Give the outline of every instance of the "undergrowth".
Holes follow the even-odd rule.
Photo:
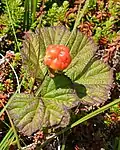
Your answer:
[[[94,39],[99,46],[97,56],[102,59],[112,67],[113,67],[115,75],[114,84],[117,92],[113,94],[119,93],[120,80],[119,65],[119,46],[120,42],[119,38],[119,22],[120,24],[119,16],[120,6],[119,2],[115,2],[111,0],[108,3],[104,1],[95,0],[91,0],[83,1],[81,3],[74,1],[45,1],[37,0],[33,2],[32,0],[28,2],[27,0],[24,1],[20,0],[3,0],[0,5],[0,41],[1,41],[0,45],[1,53],[3,54],[0,60],[0,78],[0,97],[1,101],[0,108],[1,108],[0,117],[2,124],[6,125],[6,130],[3,136],[0,146],[3,149],[8,149],[12,147],[17,148],[26,148],[27,146],[25,141],[28,140],[28,136],[26,137],[18,133],[13,122],[15,115],[12,120],[8,110],[8,107],[12,101],[16,95],[17,92],[20,93],[20,87],[22,92],[31,94],[31,90],[35,95],[35,93],[40,85],[39,81],[35,81],[33,76],[26,74],[26,70],[21,65],[21,57],[20,53],[16,53],[21,51],[23,36],[29,29],[35,31],[36,27],[48,27],[53,26],[64,25],[69,31],[70,29],[72,33],[67,40],[66,45],[69,43],[69,39],[73,36],[76,28],[89,37]],[[60,128],[60,130],[56,129],[47,129],[43,127],[44,134],[41,130],[37,132],[30,137],[30,142],[31,146],[41,148],[47,147],[47,145],[50,146],[49,143],[53,141],[52,148],[56,140],[59,148],[59,139],[63,149],[65,148],[65,143],[63,143],[67,141],[67,145],[68,149],[70,143],[67,137],[71,131],[76,130],[78,125],[84,122],[85,128],[90,125],[89,119],[101,113],[104,117],[103,123],[109,127],[115,125],[119,122],[120,115],[119,108],[120,96],[118,94],[114,96],[109,95],[109,99],[110,103],[100,108],[96,106],[92,108],[86,106],[82,108],[77,107],[74,112],[76,115],[74,119],[71,122],[70,126],[65,127],[64,129]],[[115,141],[115,150],[119,150],[119,135]],[[40,89],[40,97],[45,92]],[[16,54],[15,54],[10,51],[7,55],[6,51],[13,50]],[[65,135],[66,141],[63,141],[64,138],[60,135]],[[72,73],[72,70],[67,74],[71,79],[70,73]],[[79,144],[72,147],[75,148],[79,148]],[[79,114],[81,110],[84,114]],[[61,120],[61,124],[65,124],[67,121],[63,123]],[[113,89],[115,88],[112,86],[111,94]],[[77,93],[80,90],[76,88]],[[59,106],[58,110],[62,108]],[[32,8],[32,4],[35,6]],[[36,100],[36,97],[32,99]],[[83,108],[86,111],[82,111]],[[107,149],[110,146],[106,146]],[[3,131],[5,129],[0,129]],[[31,69],[34,71],[34,68]],[[84,90],[84,87],[81,88]],[[10,96],[13,95],[13,98]],[[40,145],[38,144],[40,141]]]

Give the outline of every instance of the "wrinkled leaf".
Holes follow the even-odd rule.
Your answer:
[[[44,82],[41,87],[41,91],[40,94],[42,98],[44,101],[45,102],[49,100],[47,99],[50,99],[57,103],[61,105],[65,108],[69,108],[69,109],[76,105],[76,104],[73,103],[77,100],[77,97],[74,89],[72,89],[72,84],[70,80],[70,79],[63,75],[57,75],[57,76],[53,78],[47,77],[46,78],[44,81]]]
[[[77,99],[78,99],[74,90],[73,88],[72,90],[72,84],[70,80],[70,79],[63,75],[57,75],[56,77],[52,78],[51,79],[48,75],[45,79],[41,87],[40,86],[41,92],[40,90],[40,95],[44,103],[46,109],[45,110],[45,116],[46,116],[48,121],[48,125],[53,126],[58,124],[63,127],[67,125],[68,125],[70,117],[69,114],[68,110],[73,107],[77,105],[78,103]]]
[[[64,127],[69,124],[70,116],[68,110],[71,107],[76,106],[77,102],[76,103],[77,97],[74,92],[74,91],[71,87],[71,81],[66,77],[62,75],[59,76],[57,76],[54,78],[46,77],[43,84],[42,83],[41,93],[39,96],[41,95],[41,97],[36,97],[26,94],[17,94],[13,99],[8,108],[10,114],[15,124],[19,129],[21,131],[26,135],[30,135],[34,132],[43,127],[55,126],[59,126]],[[62,80],[63,82],[60,81]]]
[[[108,98],[109,93],[113,80],[112,82],[112,77],[113,73],[111,69],[110,71],[110,67],[109,67],[101,61],[99,60],[91,59],[87,65],[81,71],[81,73],[78,73],[78,74],[74,72],[74,68],[73,70],[72,68],[67,71],[66,72],[66,73],[71,79],[74,83],[74,86],[77,92],[81,102],[85,104],[92,105],[98,105],[105,102]],[[83,93],[81,92],[82,90],[81,84],[83,86],[84,84],[84,89],[85,89],[84,93],[87,93],[82,96]],[[80,70],[77,67],[76,72]],[[77,65],[79,66],[79,60]]]
[[[102,60],[97,60],[95,57],[95,53],[97,49],[96,45],[94,44],[92,40],[88,38],[84,35],[78,31],[72,35],[72,36],[69,42],[68,43],[69,48],[71,49],[72,61],[71,63],[65,71],[64,69],[65,75],[66,75],[71,79],[74,84],[74,88],[76,89],[78,97],[80,98],[80,102],[90,105],[98,105],[105,102],[108,98],[108,95],[113,81],[113,72],[108,65],[101,61]]]
[[[26,94],[22,94],[22,93],[20,94],[16,94],[12,101],[8,107],[9,112],[14,122],[14,123],[19,130],[25,134],[30,135],[37,130],[41,128],[43,119],[44,117],[44,112],[45,110],[44,105],[41,99],[32,95]]]
[[[46,48],[42,47],[42,45],[40,41],[42,40],[38,40],[41,38],[39,37],[35,34],[31,32],[27,32],[25,36],[25,40],[23,42],[23,47],[21,52],[23,61],[23,64],[27,70],[31,77],[36,78],[40,80],[43,79],[45,74],[47,70],[46,66],[41,62],[43,62],[43,58],[41,57],[42,53],[42,51]]]

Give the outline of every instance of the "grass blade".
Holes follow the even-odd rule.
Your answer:
[[[31,0],[32,2],[32,24],[33,24],[35,20],[35,16],[37,7],[37,4],[38,0]]]
[[[76,126],[86,121],[91,118],[96,116],[101,113],[102,113],[113,106],[114,105],[120,103],[120,99],[117,99],[112,102],[98,109],[83,117],[74,123],[70,126],[65,128],[51,137],[51,138],[47,140],[40,146],[38,147],[41,148],[42,148],[48,143],[54,139],[54,137],[59,135],[62,134],[70,129],[71,129]]]
[[[110,108],[114,105],[120,102],[120,99],[117,99],[112,102],[94,111],[82,118],[77,121],[71,125],[71,129],[72,128],[78,125],[83,122],[84,122],[89,119],[105,111]]]
[[[34,23],[35,19],[35,17],[37,6],[38,0],[25,0],[24,6],[25,10],[24,15],[24,24],[23,29],[25,30],[29,30],[30,26]]]
[[[82,11],[81,8],[81,2],[79,5],[78,11],[75,23],[72,31],[70,36],[67,41],[66,44],[67,45],[72,36],[76,30],[78,25],[80,24],[81,19],[84,15],[84,14],[87,9],[89,5],[89,1],[91,0],[86,0],[85,2],[85,6],[84,4]],[[80,12],[80,10],[81,10],[81,11]]]
[[[16,141],[18,148],[18,149],[22,149],[21,148],[18,135],[14,125],[10,116],[7,110],[5,110],[9,119],[11,125],[14,133],[15,139],[16,137]],[[5,105],[1,102],[1,103],[3,106]]]
[[[0,148],[3,150],[4,150],[9,147],[10,144],[14,139],[15,138],[14,133],[12,128],[11,127],[3,139],[0,144]]]
[[[29,7],[30,1],[29,0],[25,0],[24,7],[25,10],[24,15],[24,22],[23,29],[25,30],[29,30],[29,26],[30,26],[29,22],[30,16],[30,11]]]
[[[8,13],[9,18],[12,28],[15,39],[16,45],[19,51],[20,51],[20,49],[17,38],[14,26],[11,14],[8,3],[8,0],[6,0],[7,13]]]

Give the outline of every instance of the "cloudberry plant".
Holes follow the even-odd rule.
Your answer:
[[[44,58],[44,61],[45,65],[46,65],[50,68],[57,71],[61,71],[67,68],[71,61],[71,57],[69,52],[69,48],[63,45],[49,45],[46,50],[46,54]]]

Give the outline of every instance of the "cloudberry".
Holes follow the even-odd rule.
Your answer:
[[[46,50],[46,53],[44,59],[44,64],[48,66],[50,68],[54,70],[61,71],[67,68],[71,61],[71,57],[69,52],[69,48],[63,45],[49,45]]]

